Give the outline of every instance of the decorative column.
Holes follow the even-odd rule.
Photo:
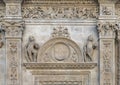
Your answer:
[[[100,5],[100,12],[98,24],[99,39],[100,51],[100,85],[116,85],[115,82],[116,84],[115,79],[115,64],[116,66],[115,59],[116,59],[115,56],[115,46],[116,30],[118,29],[118,25],[116,23],[115,8],[115,4],[117,0],[98,0]]]
[[[6,5],[6,15],[5,20],[2,24],[2,28],[5,32],[6,46],[6,85],[22,85],[21,82],[22,82],[21,79],[22,72],[21,71],[21,46],[22,42],[21,44],[22,35],[24,24],[21,17],[21,0],[4,0]]]
[[[117,84],[115,85],[120,85],[120,28],[119,30],[117,30],[118,37],[117,35],[118,43],[117,45],[118,49],[117,48],[118,55],[116,59],[116,71],[117,69],[116,73],[117,71],[116,75],[116,79],[117,83],[116,81]]]

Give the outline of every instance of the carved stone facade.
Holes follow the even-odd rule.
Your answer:
[[[120,1],[118,0],[58,0],[0,0],[0,85],[120,85],[120,22],[120,18],[119,14],[120,10]]]

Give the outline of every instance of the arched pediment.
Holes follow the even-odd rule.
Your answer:
[[[73,63],[72,62],[74,63],[75,62],[79,63],[77,62],[82,62],[83,60],[83,59],[81,51],[79,47],[75,42],[70,39],[59,37],[57,38],[55,38],[51,39],[44,44],[41,48],[38,53],[38,57],[37,62],[48,63],[52,63],[56,62],[60,63],[63,62],[61,63],[66,62],[66,63],[69,62]]]

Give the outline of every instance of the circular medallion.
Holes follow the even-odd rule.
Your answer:
[[[70,53],[70,49],[69,48],[66,44],[62,43],[56,43],[53,47],[52,49],[52,53],[54,58],[59,61],[62,61],[68,58]]]

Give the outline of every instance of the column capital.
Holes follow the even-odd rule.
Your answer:
[[[118,24],[117,24],[114,22],[98,22],[97,27],[97,28],[99,35],[100,38],[109,38],[107,39],[111,38],[115,38],[116,34],[116,30],[118,29]]]
[[[22,21],[6,21],[2,22],[2,27],[1,25],[3,31],[4,29],[5,32],[5,37],[8,38],[14,37],[15,38],[21,38],[22,36],[22,35],[24,28],[24,22]]]

